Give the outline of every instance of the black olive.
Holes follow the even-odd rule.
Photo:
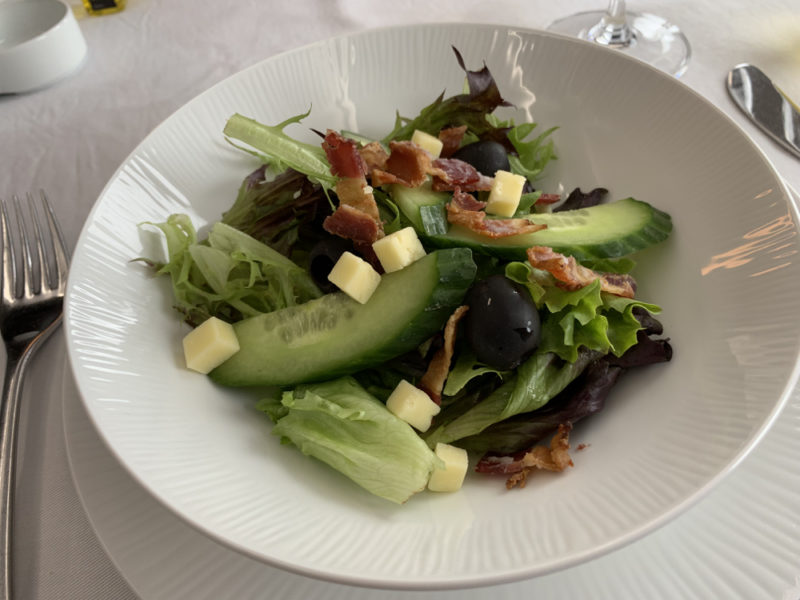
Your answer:
[[[309,260],[309,269],[310,275],[322,292],[326,293],[335,292],[338,288],[328,280],[328,276],[334,265],[345,251],[351,250],[351,245],[349,241],[339,237],[326,237],[315,244],[310,251]]]
[[[474,167],[481,173],[489,177],[494,177],[497,170],[510,171],[510,166],[506,150],[502,144],[488,140],[475,142],[462,147],[453,154],[452,157],[468,163]]]
[[[501,275],[493,275],[474,284],[467,293],[465,301],[470,307],[465,316],[465,334],[468,342],[479,361],[499,370],[507,370],[515,368],[538,346],[540,338],[540,318],[536,307],[527,289]]]

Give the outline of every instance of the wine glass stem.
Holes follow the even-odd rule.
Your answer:
[[[605,14],[599,23],[590,30],[588,37],[598,43],[615,48],[623,48],[632,45],[635,41],[634,33],[627,21],[625,4],[624,0],[610,0]]]

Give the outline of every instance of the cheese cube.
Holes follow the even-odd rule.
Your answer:
[[[433,402],[426,393],[405,380],[401,380],[389,397],[386,403],[387,409],[399,418],[405,421],[421,432],[427,431],[431,426],[432,418],[440,412],[440,406]]]
[[[373,243],[372,247],[376,254],[385,272],[389,273],[400,269],[427,255],[413,227],[407,227],[382,238]]]
[[[434,159],[439,157],[444,144],[440,139],[420,130],[415,130],[411,137],[411,141],[419,146],[430,154],[431,154]]]
[[[493,182],[485,209],[486,213],[504,217],[511,217],[516,211],[518,207],[526,179],[524,176],[515,174],[502,170],[498,170],[495,174]]]
[[[462,486],[468,467],[468,455],[465,450],[448,444],[441,443],[437,443],[434,452],[444,463],[446,467],[434,469],[429,479],[428,485],[428,489],[435,492],[453,492],[459,490]]]
[[[211,317],[185,336],[183,340],[183,349],[187,367],[195,371],[206,374],[227,360],[239,351],[240,347],[235,331],[232,325],[215,317]]]
[[[328,275],[328,279],[349,296],[362,304],[367,302],[381,281],[381,275],[375,271],[371,265],[359,257],[349,252],[344,252],[341,256]]]

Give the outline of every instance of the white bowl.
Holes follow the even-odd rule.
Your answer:
[[[149,493],[199,531],[258,560],[299,573],[353,584],[414,589],[485,585],[540,575],[591,559],[647,534],[700,499],[744,458],[772,423],[798,376],[800,266],[796,211],[781,180],[762,153],[729,118],[682,83],[620,53],[551,34],[498,26],[456,24],[392,28],[333,39],[271,58],[220,83],[180,109],[141,143],[107,185],[89,216],[74,255],[66,303],[65,329],[72,368],[89,415],[114,454]],[[554,133],[558,156],[542,186],[546,189],[605,186],[615,198],[634,196],[672,214],[675,228],[670,240],[637,256],[639,297],[663,306],[662,321],[676,351],[672,362],[626,373],[601,413],[578,423],[570,440],[587,448],[574,454],[575,467],[564,474],[536,474],[524,489],[507,491],[502,482],[471,474],[458,494],[421,493],[401,507],[373,497],[345,478],[274,438],[269,421],[252,407],[258,393],[220,388],[182,366],[181,336],[186,331],[172,307],[169,281],[153,279],[142,265],[130,260],[145,253],[137,224],[183,211],[200,227],[221,217],[256,160],[225,143],[221,128],[235,111],[274,125],[313,107],[308,119],[288,131],[310,143],[317,139],[309,129],[345,129],[380,138],[393,127],[396,111],[411,117],[443,91],[459,93],[464,80],[450,46],[460,48],[469,69],[488,64],[503,96],[517,107],[501,114],[560,128]]]
[[[36,90],[57,82],[74,72],[83,63],[87,50],[86,43],[71,9],[60,0],[19,0],[8,2],[0,2],[0,93],[22,93]]]

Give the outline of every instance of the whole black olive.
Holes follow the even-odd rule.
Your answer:
[[[309,260],[309,271],[312,278],[323,293],[330,293],[336,291],[338,288],[328,280],[328,276],[334,265],[345,251],[351,250],[351,243],[343,238],[331,236],[324,238],[315,244],[310,251]]]
[[[502,144],[494,141],[479,141],[464,146],[455,152],[452,157],[468,163],[474,167],[481,173],[489,177],[493,177],[498,170],[510,171],[510,166],[506,150]]]
[[[465,301],[470,307],[465,316],[465,333],[467,340],[479,361],[499,370],[507,370],[515,368],[538,346],[540,338],[540,318],[535,305],[527,289],[501,275],[493,275],[474,284],[467,293]]]

